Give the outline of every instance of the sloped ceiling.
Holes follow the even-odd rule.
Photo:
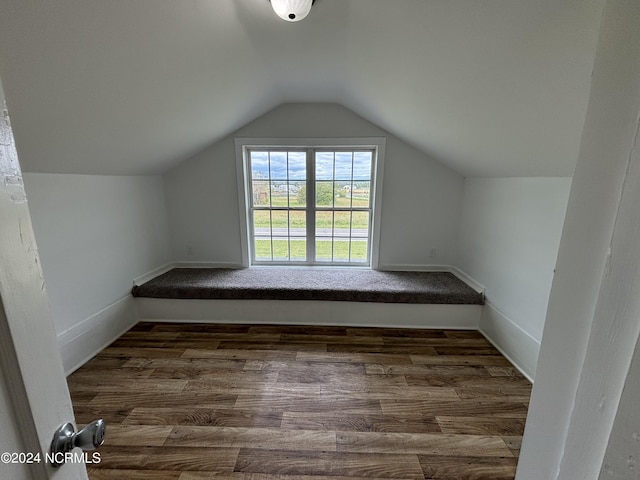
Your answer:
[[[275,17],[267,0],[3,0],[0,4],[0,72],[24,171],[117,175],[161,173],[278,105],[287,102],[337,102],[467,176],[571,176],[576,161],[588,97],[598,29],[605,0],[317,0],[308,18],[298,23],[287,23]]]

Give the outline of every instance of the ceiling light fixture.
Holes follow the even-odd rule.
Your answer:
[[[311,7],[315,2],[315,0],[270,0],[272,7],[277,15],[284,20],[291,22],[295,22],[303,19],[307,16],[311,9]]]

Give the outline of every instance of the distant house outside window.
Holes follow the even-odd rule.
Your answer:
[[[381,186],[377,173],[381,162],[379,145],[354,146],[337,144],[330,146],[270,146],[245,144],[241,146],[242,201],[246,226],[246,255],[249,265],[298,265],[355,266],[368,267],[376,264],[372,257],[377,257],[377,236],[373,234],[377,224],[375,216],[376,188]]]

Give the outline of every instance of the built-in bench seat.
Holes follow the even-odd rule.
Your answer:
[[[133,288],[139,320],[158,321],[336,325],[424,328],[439,328],[478,329],[485,297],[450,272],[405,272],[377,271],[361,268],[334,268],[300,267],[292,268],[252,267],[244,269],[192,268],[174,268]]]
[[[450,272],[377,271],[366,269],[328,268],[282,268],[256,267],[244,269],[190,268],[175,268],[141,285],[133,287],[132,294],[136,297],[171,299],[230,300],[308,300],[387,303],[478,305],[485,303],[482,295]]]

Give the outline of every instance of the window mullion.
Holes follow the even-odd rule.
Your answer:
[[[271,261],[274,261],[274,257],[273,232],[273,202],[272,193],[273,195],[272,186],[271,163],[271,151],[268,154],[268,178],[269,218],[269,231],[270,253]]]
[[[348,257],[348,261],[351,262],[351,251],[353,243],[353,197],[351,194],[349,204],[350,208],[349,221]],[[353,192],[354,165],[355,159],[355,153],[351,151],[351,171],[350,180],[351,192]]]
[[[335,207],[336,209],[335,200],[335,195],[336,173],[336,152],[334,151],[332,155],[333,156],[332,181],[331,185],[332,199],[332,204],[331,211],[332,209],[331,234],[331,262],[334,263],[334,258],[336,242],[335,233]]]
[[[286,184],[287,206],[287,247],[288,261],[291,261],[291,230],[290,225],[291,221],[290,200],[290,193],[289,172],[290,168],[289,165],[289,152],[287,152],[286,169]]]
[[[307,186],[306,190],[307,194],[306,203],[306,230],[307,240],[306,244],[307,262],[310,263],[315,263],[316,251],[315,239],[316,235],[315,220],[315,174],[314,149],[307,149],[306,163],[307,177],[306,175]]]
[[[271,261],[275,260],[274,259],[273,252],[274,252],[273,237],[273,214],[271,208],[269,211],[269,232],[270,251]]]

